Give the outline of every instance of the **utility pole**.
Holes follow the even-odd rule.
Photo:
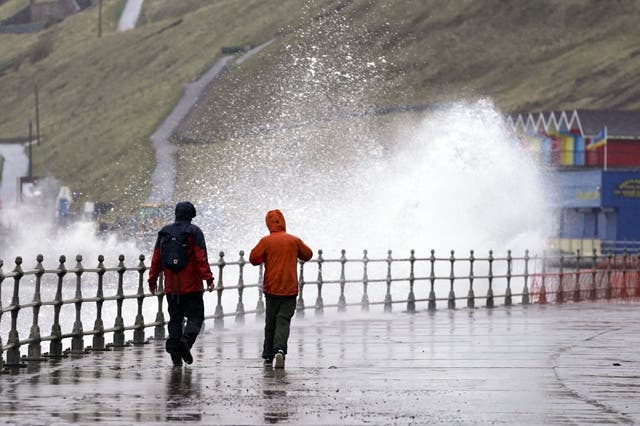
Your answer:
[[[605,140],[604,149],[604,171],[607,171],[607,159],[608,141],[607,126],[605,126],[604,129],[604,136]]]
[[[28,170],[28,175],[30,179],[32,176],[32,123],[30,119],[29,124],[29,152],[28,150],[29,155]]]
[[[102,0],[99,0],[98,7],[98,16],[98,37],[101,38],[102,34]]]
[[[41,142],[40,136],[39,115],[39,105],[38,86],[36,82],[35,87],[35,102],[36,122],[36,136],[39,146]]]

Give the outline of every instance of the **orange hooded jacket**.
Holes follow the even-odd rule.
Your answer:
[[[309,261],[313,255],[311,249],[299,238],[286,232],[286,223],[283,215],[280,210],[272,210],[267,213],[265,221],[271,235],[263,237],[253,249],[250,254],[250,263],[255,266],[265,263],[263,290],[265,294],[280,296],[293,296],[298,295],[297,260]]]

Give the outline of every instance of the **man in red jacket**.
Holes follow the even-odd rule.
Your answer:
[[[160,271],[164,273],[164,290],[166,294],[170,319],[168,325],[169,336],[166,342],[166,350],[171,356],[174,366],[181,366],[183,359],[188,365],[194,361],[190,351],[204,323],[203,281],[207,281],[207,290],[212,292],[214,279],[209,265],[204,235],[199,227],[190,222],[196,215],[196,209],[191,202],[178,202],[175,209],[175,222],[165,226],[159,231],[152,258],[148,281],[150,293],[155,294],[157,290],[157,281]],[[183,330],[183,321],[186,316],[187,321]]]
[[[280,210],[270,210],[266,216],[266,224],[271,234],[263,237],[250,254],[250,261],[252,265],[265,264],[264,272],[263,291],[266,300],[265,335],[262,356],[265,360],[265,365],[271,365],[275,357],[275,368],[284,368],[284,361],[287,350],[287,345],[290,329],[290,322],[296,307],[296,297],[298,293],[297,259],[307,261],[312,258],[312,250],[299,238],[286,232],[286,225],[284,217]]]

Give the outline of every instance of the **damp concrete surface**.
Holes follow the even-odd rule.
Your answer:
[[[36,363],[0,375],[0,423],[24,425],[89,424],[263,424],[358,425],[431,424],[464,425],[489,424],[640,424],[640,304],[582,303],[578,304],[423,311],[411,314],[397,310],[392,313],[348,313],[326,312],[320,317],[306,311],[306,318],[294,317],[284,371],[261,365],[262,324],[259,319],[249,318],[241,325],[228,318],[221,330],[208,323],[193,348],[194,364],[174,369],[160,342]]]

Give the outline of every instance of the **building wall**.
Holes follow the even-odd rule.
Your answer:
[[[605,206],[613,208],[617,211],[617,220],[616,239],[622,241],[640,241],[640,171],[608,171],[603,174],[602,197],[602,201]]]
[[[560,196],[558,208],[560,212],[559,238],[568,239],[597,239],[603,241],[640,241],[640,171],[630,171],[575,170],[558,172],[557,179]]]
[[[604,167],[605,153],[606,148],[607,168],[612,167],[636,167],[640,166],[640,140],[635,140],[627,139],[623,140],[615,139],[609,139],[606,146],[593,149],[587,149],[585,153],[585,166],[593,166]]]
[[[558,187],[560,191],[560,207],[565,208],[599,208],[601,205],[601,196],[600,192],[602,183],[602,170],[587,169],[576,171],[559,171],[557,175]]]

